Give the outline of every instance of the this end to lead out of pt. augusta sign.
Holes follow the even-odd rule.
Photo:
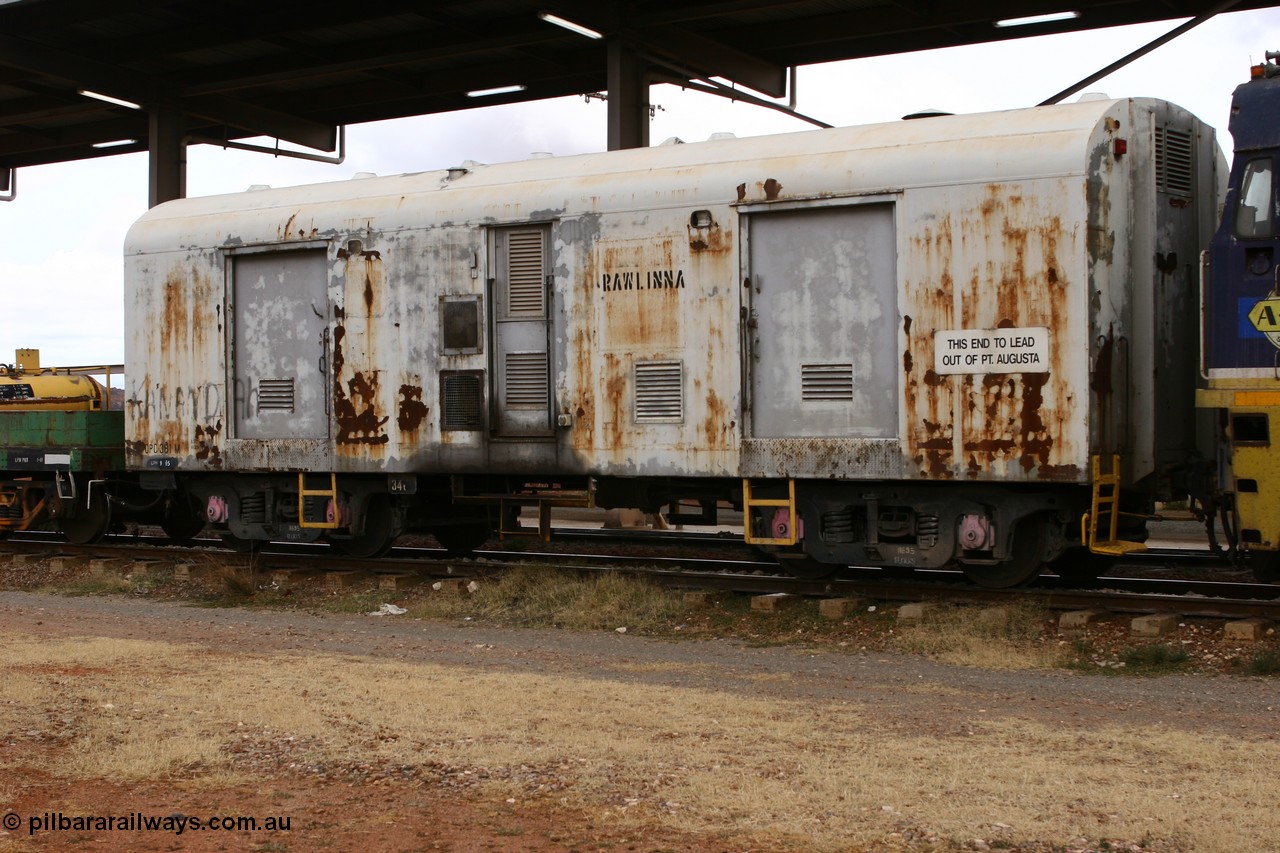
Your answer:
[[[1049,372],[1049,329],[1044,327],[1002,328],[990,330],[938,330],[934,335],[935,372],[939,374],[1040,373]]]

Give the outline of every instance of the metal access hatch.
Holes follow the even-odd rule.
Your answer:
[[[757,439],[832,438],[897,438],[898,428],[897,292],[895,266],[894,209],[892,202],[753,210],[748,215],[748,247],[752,330],[750,370],[751,436]]]
[[[329,308],[326,252],[322,247],[300,250],[281,250],[232,255],[230,259],[232,280],[232,373],[236,439],[327,439],[329,435],[328,398],[329,372]]]

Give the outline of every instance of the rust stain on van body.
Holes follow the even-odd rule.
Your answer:
[[[1018,184],[988,185],[967,206],[925,225],[909,244],[905,268],[914,272],[906,285],[911,317],[904,319],[904,359],[907,455],[916,463],[918,477],[933,478],[1077,480],[1077,436],[1069,421],[1078,396],[1066,382],[1068,360],[1087,350],[1088,317],[1071,315],[1070,289],[1082,287],[1060,255],[1079,252],[1079,234],[1063,225],[1061,214],[1048,203],[1059,195],[1041,190],[1024,193]],[[959,329],[986,330],[1044,327],[1050,330],[1047,373],[972,373],[940,375],[934,372],[933,331]]]

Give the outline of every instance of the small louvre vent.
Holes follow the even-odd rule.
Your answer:
[[[659,362],[637,362],[634,367],[635,407],[635,421],[640,422],[681,422],[683,418],[683,367],[681,361],[663,361]]]
[[[853,401],[853,366],[850,362],[840,364],[805,364],[801,366],[802,401]]]
[[[1160,192],[1186,199],[1192,199],[1193,179],[1193,156],[1192,133],[1166,127],[1156,128],[1156,167],[1157,187]]]
[[[548,361],[546,352],[515,352],[505,354],[505,402],[507,406],[546,408],[548,402]]]
[[[545,294],[543,264],[543,230],[533,231],[513,231],[508,234],[508,278],[509,294],[508,317],[532,318],[541,317],[545,309]]]
[[[295,388],[293,379],[261,379],[258,386],[258,411],[295,412]]]
[[[478,430],[483,428],[483,379],[481,373],[441,373],[442,415],[442,430]]]

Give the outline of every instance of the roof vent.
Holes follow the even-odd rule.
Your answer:
[[[684,144],[684,140],[676,136],[672,136],[661,142],[658,147],[663,147]]]
[[[456,180],[466,175],[470,170],[464,166],[455,166],[447,168],[447,180],[451,181]]]
[[[270,185],[264,184],[253,184],[248,187],[248,192],[256,192],[271,189]]]
[[[714,132],[708,137],[708,141],[716,141],[737,138],[735,133],[731,132]]]
[[[1110,96],[1106,93],[1102,92],[1084,92],[1076,100],[1077,103],[1082,103],[1086,102],[1111,100]]]
[[[912,120],[919,119],[955,115],[953,113],[934,108],[924,108],[903,116],[902,120]]]
[[[552,152],[540,151],[530,152],[529,159],[549,159],[554,156]]]
[[[373,172],[361,171],[353,174],[351,180],[362,180],[377,177],[377,174]]]

